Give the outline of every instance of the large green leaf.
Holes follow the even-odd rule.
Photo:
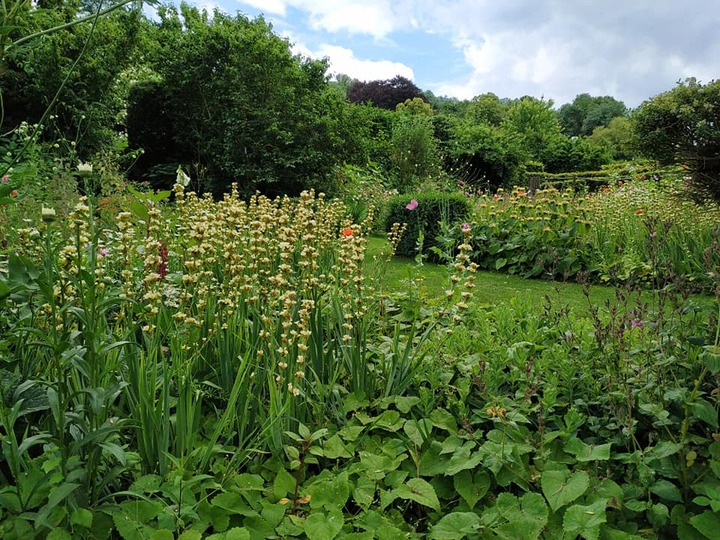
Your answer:
[[[577,460],[581,462],[610,460],[610,453],[611,443],[599,445],[589,445],[577,438],[573,438],[566,443],[565,447],[565,451],[575,456]]]
[[[413,478],[406,483],[400,486],[391,493],[403,499],[412,500],[435,510],[440,510],[440,504],[434,489],[428,482],[420,478]]]
[[[542,496],[537,493],[527,493],[519,499],[506,491],[498,496],[496,505],[499,513],[508,521],[495,529],[496,534],[501,538],[509,540],[537,540],[548,521],[548,509]]]
[[[575,500],[586,492],[589,486],[589,478],[586,472],[581,471],[571,474],[566,470],[550,470],[542,473],[541,482],[542,490],[553,511],[557,511],[558,509]]]
[[[600,531],[601,524],[606,523],[605,501],[601,500],[586,506],[576,505],[571,507],[566,510],[563,518],[563,528],[565,532],[571,535],[580,536],[586,540],[598,540]]]
[[[464,470],[453,476],[453,484],[456,491],[466,502],[470,508],[473,508],[478,501],[483,498],[488,491],[491,485],[491,480],[487,472],[480,470],[474,476],[470,470]]]
[[[432,540],[460,540],[475,532],[480,522],[480,517],[476,514],[472,512],[454,512],[444,516],[433,526],[428,538]]]
[[[694,516],[689,520],[692,526],[709,539],[713,540],[717,538],[720,530],[720,514],[707,510],[701,514]]]
[[[314,513],[307,517],[304,527],[305,532],[309,540],[331,540],[335,538],[341,530],[344,523],[344,518],[342,512],[336,509],[332,509],[327,514],[323,513]]]

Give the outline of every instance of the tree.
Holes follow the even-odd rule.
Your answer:
[[[607,126],[600,126],[594,129],[592,134],[587,139],[588,143],[594,146],[606,149],[612,156],[613,160],[628,160],[633,158],[635,154],[632,144],[633,129],[631,120],[626,117],[616,117],[611,120]]]
[[[692,188],[699,197],[710,198],[720,202],[720,81],[713,81],[704,85],[691,78],[680,83],[673,89],[652,98],[642,103],[632,116],[636,144],[639,151],[646,156],[657,160],[662,164],[682,163],[687,167]]]
[[[627,109],[624,103],[610,96],[594,97],[586,93],[577,95],[572,104],[565,104],[558,110],[557,115],[564,133],[569,136],[589,136],[598,126],[607,126],[613,118],[627,115]]]
[[[493,93],[486,93],[474,97],[468,105],[465,113],[468,120],[474,123],[493,125],[498,126],[507,118],[508,106],[502,103],[498,96]]]
[[[421,90],[411,81],[399,75],[389,80],[378,80],[367,82],[357,81],[349,88],[347,96],[349,101],[357,104],[371,102],[374,106],[394,111],[397,105],[404,102],[409,99],[418,98],[427,101]]]
[[[516,101],[509,107],[506,119],[503,124],[503,129],[518,136],[529,160],[541,161],[541,155],[545,147],[554,139],[561,137],[561,129],[556,115],[552,108],[553,102],[526,96]]]
[[[91,5],[75,1],[45,0],[29,6],[18,23],[11,27],[11,38],[22,45],[11,47],[3,43],[3,65],[0,71],[0,85],[5,113],[3,130],[12,130],[22,122],[37,123],[52,104],[53,122],[46,126],[46,137],[54,139],[68,139],[77,142],[77,149],[81,156],[87,157],[112,141],[117,134],[125,104],[117,86],[122,73],[136,62],[137,38],[143,17],[140,9],[121,7],[123,2],[109,6],[110,12],[96,19],[92,16],[94,9]],[[24,39],[55,28],[61,28],[28,42]],[[90,17],[84,24],[76,24],[84,17]]]
[[[287,41],[277,36],[262,18],[251,20],[241,15],[233,17],[216,11],[212,17],[184,3],[179,9],[168,7],[159,10],[160,20],[153,34],[158,53],[154,60],[158,83],[137,91],[137,98],[130,104],[129,117],[136,120],[128,125],[130,143],[159,150],[150,158],[157,160],[167,137],[172,141],[167,166],[179,160],[206,176],[207,187],[217,194],[227,190],[231,182],[237,182],[245,194],[261,189],[267,193],[296,193],[310,186],[324,188],[333,166],[345,160],[352,160],[359,144],[347,103],[327,84],[326,63],[293,56]],[[140,109],[150,103],[161,103],[158,116],[141,113]],[[155,163],[147,159],[140,163],[136,174],[145,174]]]

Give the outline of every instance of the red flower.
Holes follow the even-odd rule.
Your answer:
[[[163,280],[168,273],[168,250],[166,245],[162,244],[160,248],[159,253],[161,260],[159,266],[158,264],[157,273]]]
[[[341,231],[342,236],[347,237],[352,237],[353,235],[353,230],[349,227],[345,228]]]

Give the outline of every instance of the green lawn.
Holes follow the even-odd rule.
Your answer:
[[[539,312],[545,304],[545,298],[549,296],[555,307],[566,306],[580,316],[588,313],[589,303],[579,284],[572,282],[565,283],[534,279],[530,279],[496,272],[478,271],[476,281],[476,300],[482,305],[492,305],[510,302],[516,299],[520,301],[537,303]],[[388,244],[384,238],[369,237],[367,256],[368,269],[373,261],[387,261],[386,263],[380,262],[380,285],[390,292],[406,292],[415,286],[421,298],[441,297],[448,284],[446,266],[429,263],[418,266],[414,260],[395,257],[387,260]],[[590,300],[594,306],[603,306],[606,302],[615,303],[615,288],[595,285],[590,287]],[[642,296],[644,301],[653,306],[654,296],[651,292],[645,292]],[[709,301],[711,297],[698,297]]]

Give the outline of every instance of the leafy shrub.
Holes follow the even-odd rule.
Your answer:
[[[389,231],[394,223],[407,223],[407,229],[396,250],[397,255],[409,257],[413,257],[424,252],[433,253],[430,248],[437,245],[436,238],[441,232],[441,221],[451,225],[468,220],[471,213],[472,207],[470,200],[465,196],[458,194],[436,193],[425,193],[413,195],[403,195],[392,198],[388,203],[388,209],[385,221],[385,230]]]

